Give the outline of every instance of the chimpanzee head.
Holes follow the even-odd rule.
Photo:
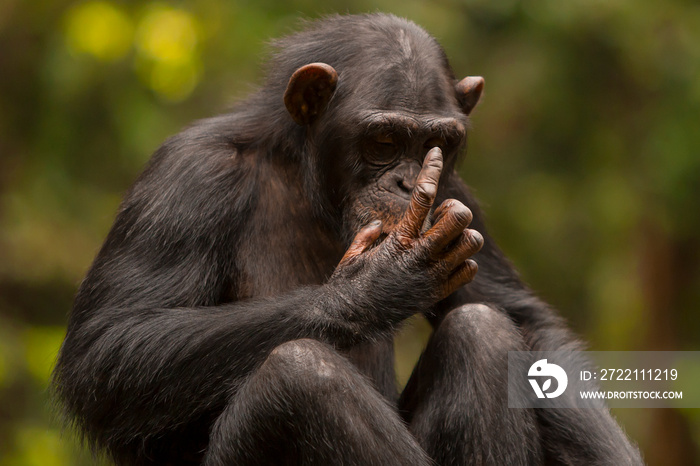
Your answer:
[[[466,140],[467,117],[479,100],[485,82],[480,76],[455,79],[443,50],[429,34],[413,23],[390,15],[371,15],[372,21],[357,21],[352,18],[338,17],[335,22],[323,23],[334,28],[310,34],[309,47],[326,37],[325,56],[299,67],[291,76],[284,95],[285,106],[296,123],[304,127],[307,146],[324,178],[323,183],[329,202],[342,219],[344,233],[350,236],[366,223],[377,218],[383,221],[385,233],[392,229],[405,211],[424,158],[430,148],[439,147],[443,153],[446,174],[450,173]]]

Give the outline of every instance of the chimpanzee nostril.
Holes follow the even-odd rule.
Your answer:
[[[398,180],[397,184],[398,184],[399,188],[405,192],[410,193],[413,189],[413,183],[403,178]]]
[[[416,184],[416,180],[422,166],[414,161],[407,161],[399,165],[381,176],[378,182],[379,188],[402,198],[409,200]]]

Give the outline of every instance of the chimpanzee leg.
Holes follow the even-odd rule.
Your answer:
[[[430,461],[393,408],[347,360],[325,344],[312,340],[297,340],[277,346],[259,369],[240,388],[213,427],[204,464],[208,466],[239,465],[325,465],[429,465]]]
[[[430,456],[440,465],[530,465],[543,463],[535,412],[525,409],[509,409],[507,405],[507,351],[525,350],[525,344],[515,326],[506,315],[485,305],[471,304],[452,310],[437,327],[401,396],[399,407],[410,425],[410,429]]]

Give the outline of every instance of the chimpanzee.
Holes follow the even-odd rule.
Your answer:
[[[467,138],[468,116],[479,100],[485,82],[479,76],[456,80],[443,50],[429,34],[411,22],[386,14],[327,17],[276,43],[266,83],[232,113],[200,121],[162,144],[126,195],[113,226],[79,290],[54,375],[54,388],[70,419],[95,449],[105,451],[119,465],[184,465],[333,464],[360,465],[557,464],[606,465],[641,464],[639,454],[606,409],[508,409],[506,399],[507,351],[580,348],[559,317],[522,284],[511,265],[486,233],[478,205],[454,169]],[[392,337],[402,321],[422,312],[435,330],[405,389],[399,396],[395,384]]]

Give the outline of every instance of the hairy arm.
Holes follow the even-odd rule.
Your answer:
[[[203,128],[196,128],[165,143],[127,195],[107,239],[80,288],[54,375],[54,387],[73,418],[98,443],[119,439],[125,442],[139,435],[178,427],[219,410],[249,373],[259,365],[276,346],[291,340],[311,337],[341,348],[389,332],[401,321],[425,308],[474,277],[475,269],[467,258],[479,248],[463,230],[468,222],[459,209],[447,210],[444,220],[424,235],[419,231],[435,197],[442,161],[439,150],[426,163],[419,186],[398,232],[374,247],[382,226],[374,222],[360,232],[329,281],[323,285],[303,287],[275,297],[226,302],[236,295],[236,251],[241,229],[254,210],[258,184],[225,139],[211,139]]]

